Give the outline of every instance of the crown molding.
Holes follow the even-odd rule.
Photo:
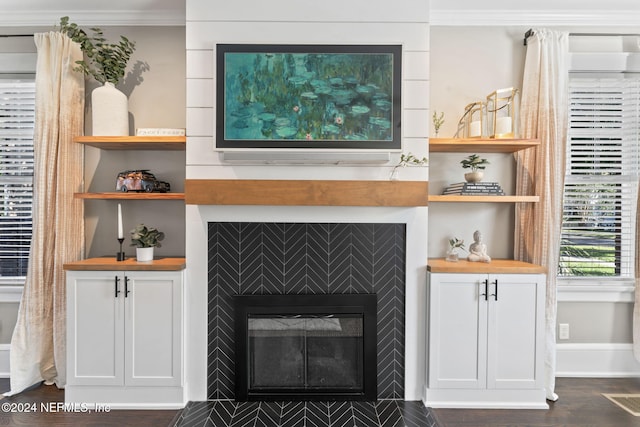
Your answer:
[[[186,13],[184,9],[165,9],[163,10],[76,10],[70,12],[66,10],[50,10],[37,12],[20,10],[16,11],[3,11],[0,15],[0,27],[43,27],[52,28],[60,23],[60,17],[73,15],[72,21],[83,26],[186,26]]]
[[[430,14],[430,25],[435,26],[565,26],[604,26],[608,27],[637,26],[640,21],[640,10],[594,10],[586,11],[564,10],[551,10],[547,11],[535,10],[489,10],[485,9],[479,10],[443,10],[431,9]]]

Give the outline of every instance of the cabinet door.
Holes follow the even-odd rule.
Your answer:
[[[507,389],[530,389],[542,387],[544,332],[545,276],[533,274],[489,275],[490,287],[488,341],[488,388]]]
[[[182,272],[163,272],[150,271],[146,272],[126,272],[128,294],[125,299],[126,315],[125,331],[126,339],[125,363],[126,371],[126,385],[139,386],[163,385],[167,386],[180,385],[182,377],[181,349],[182,335]]]
[[[116,280],[121,277],[116,272],[98,271],[85,272],[79,271],[68,271],[67,279],[67,384],[72,385],[124,385],[123,359],[124,349],[123,323],[124,319],[122,292],[116,298]],[[123,290],[122,282],[118,282],[119,289]]]
[[[428,380],[430,388],[452,388],[481,389],[486,387],[487,303],[484,297],[486,275],[470,274],[435,274],[431,273],[429,287],[429,369]]]

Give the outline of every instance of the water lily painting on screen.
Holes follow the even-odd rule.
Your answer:
[[[218,101],[218,144],[227,147],[243,147],[242,143],[250,142],[249,146],[261,147],[281,143],[283,147],[304,147],[311,143],[315,148],[324,141],[327,147],[347,146],[361,142],[373,142],[381,147],[393,149],[399,140],[400,54],[400,46],[360,45],[352,46],[332,45],[217,45]]]

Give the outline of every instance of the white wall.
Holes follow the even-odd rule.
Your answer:
[[[215,43],[330,44],[401,44],[403,48],[403,76],[402,142],[404,152],[411,152],[420,157],[427,156],[429,60],[428,2],[420,0],[400,0],[391,5],[383,0],[341,2],[336,0],[314,3],[279,0],[270,1],[246,0],[222,3],[203,0],[188,0],[186,32],[187,56],[187,179],[337,179],[386,180],[400,153],[395,153],[389,165],[336,166],[300,165],[295,166],[224,164],[214,149]],[[405,398],[413,400],[421,398],[424,375],[424,293],[426,254],[426,208],[405,209],[383,208],[315,208],[187,206],[186,220],[187,292],[187,387],[189,400],[203,400],[206,396],[206,222],[213,220],[238,220],[245,217],[254,220],[336,221],[405,222],[411,232],[409,244],[411,256],[407,261],[406,353]],[[427,168],[405,168],[399,179],[412,180],[427,179]]]

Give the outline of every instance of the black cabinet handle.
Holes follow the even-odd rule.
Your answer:
[[[493,296],[495,301],[499,300],[498,299],[498,281],[497,279],[491,283],[495,285],[495,293],[491,294],[491,296]]]
[[[485,292],[481,294],[482,297],[483,295],[486,302],[488,299],[488,280],[487,278],[484,282],[485,287],[484,291]]]
[[[120,292],[119,288],[118,290],[119,280],[120,280],[118,276],[115,276],[115,284],[114,282],[115,290],[115,298],[117,298]]]
[[[129,279],[126,275],[124,278],[125,286],[125,298],[129,296],[127,295],[131,292],[130,291],[128,288]]]

